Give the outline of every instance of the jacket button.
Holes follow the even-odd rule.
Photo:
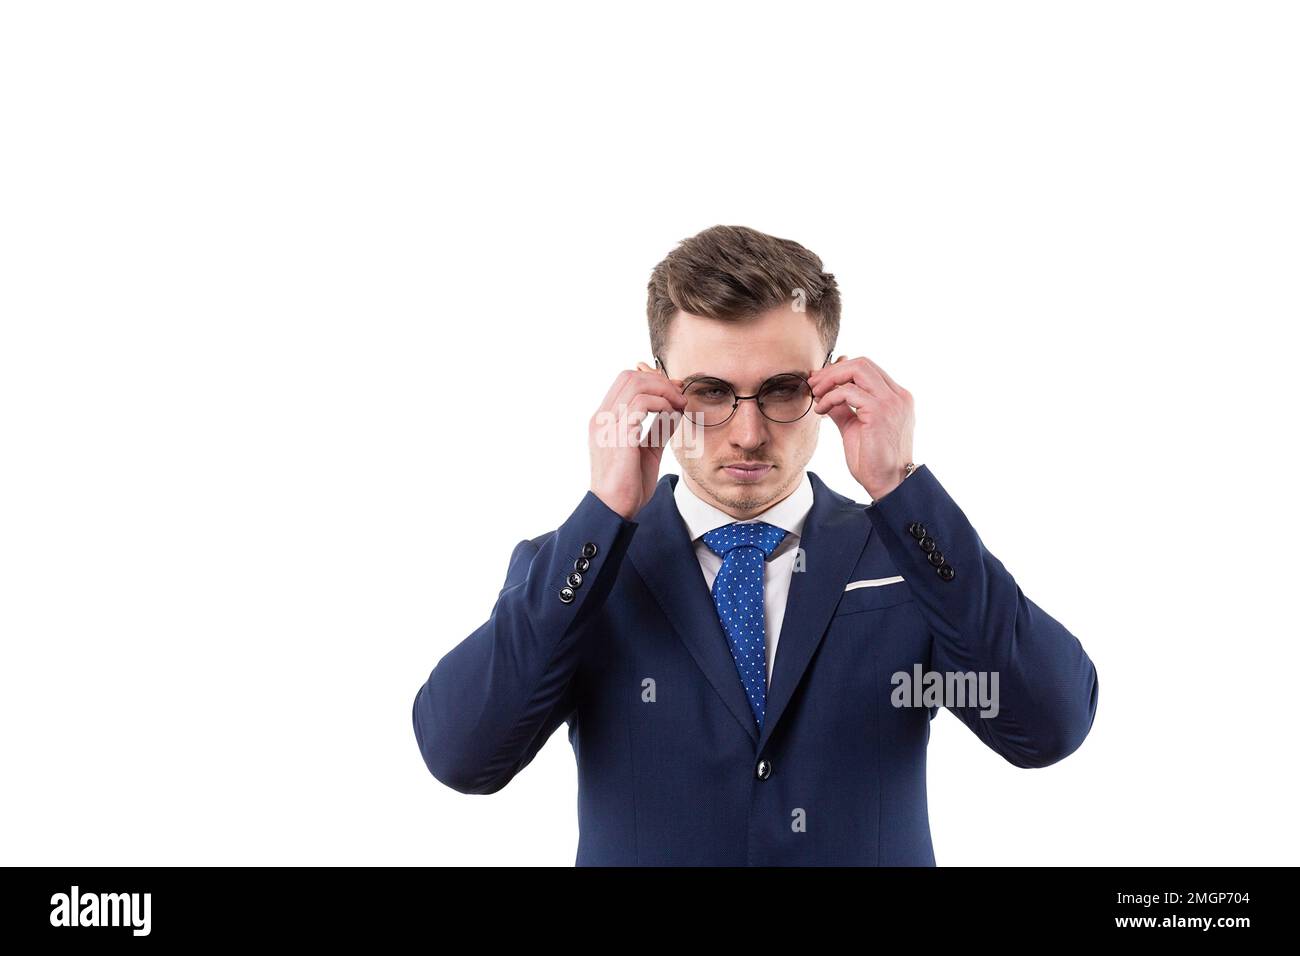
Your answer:
[[[567,577],[567,582],[570,587],[575,589],[581,586],[582,580],[582,575],[577,571],[572,571]]]
[[[918,543],[922,551],[928,554],[934,551],[937,545],[933,537],[925,536],[920,539]]]
[[[951,581],[955,576],[955,569],[945,563],[937,567],[937,572],[941,579],[945,581]]]
[[[595,556],[598,550],[597,545],[593,542],[586,542],[582,548],[582,556],[589,559]]]
[[[943,553],[938,550],[929,552],[928,559],[931,564],[936,567],[940,567],[945,563]]]
[[[909,532],[915,539],[919,540],[927,536],[927,530],[924,525],[919,522],[913,522],[906,527]]]
[[[590,561],[584,557],[580,557],[574,561],[574,569],[579,572],[586,572],[590,566]]]
[[[771,775],[772,766],[770,761],[765,758],[759,761],[756,767],[756,775],[758,779],[765,780]]]
[[[572,603],[575,598],[575,591],[570,587],[561,587],[559,593],[559,597],[562,602],[567,604]]]

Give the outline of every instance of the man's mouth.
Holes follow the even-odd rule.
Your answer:
[[[760,480],[773,468],[772,464],[757,462],[742,462],[723,466],[723,470],[733,479],[744,482],[752,482]]]

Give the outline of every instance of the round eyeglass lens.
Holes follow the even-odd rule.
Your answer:
[[[783,423],[793,422],[803,417],[813,405],[813,396],[810,386],[803,378],[795,375],[780,375],[764,383],[757,397],[757,401],[762,414],[774,422]],[[686,402],[685,411],[696,422],[704,426],[719,425],[730,418],[736,405],[735,393],[727,383],[718,379],[698,379],[689,384],[685,392]]]
[[[760,392],[758,398],[760,408],[765,416],[776,422],[786,423],[801,419],[813,405],[813,396],[810,386],[803,378],[793,375],[782,375],[769,380]]]

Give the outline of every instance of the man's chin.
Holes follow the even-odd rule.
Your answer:
[[[739,479],[731,476],[726,467],[718,466],[711,470],[708,481],[699,484],[719,502],[730,508],[740,510],[752,510],[762,507],[774,499],[779,491],[783,473],[779,467],[773,465],[760,477]]]

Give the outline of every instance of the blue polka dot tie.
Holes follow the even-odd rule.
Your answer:
[[[760,731],[763,725],[767,680],[765,641],[764,563],[787,534],[785,530],[764,522],[736,522],[704,533],[701,538],[712,551],[724,559],[713,584],[712,595],[746,694]]]

